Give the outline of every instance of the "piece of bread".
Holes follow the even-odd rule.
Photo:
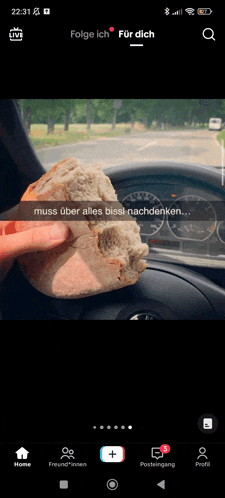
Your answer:
[[[77,299],[121,288],[135,283],[147,266],[146,261],[142,259],[148,252],[147,244],[142,243],[139,233],[140,229],[135,220],[130,217],[131,221],[108,221],[88,220],[64,221],[70,227],[70,233],[67,239],[54,249],[27,253],[18,257],[19,267],[23,274],[36,289],[46,295],[52,297],[68,299]],[[75,158],[71,157],[60,162],[38,180],[30,185],[20,200],[31,200],[48,201],[52,200],[63,201],[118,201],[117,196],[109,178],[103,172],[100,165],[88,166],[79,164]],[[52,225],[55,221],[15,221],[15,228],[18,232],[42,225]]]

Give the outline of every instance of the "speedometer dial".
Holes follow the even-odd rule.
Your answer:
[[[205,240],[212,235],[216,227],[216,214],[214,209],[208,201],[195,195],[187,195],[176,200],[170,207],[170,212],[174,213],[175,209],[178,215],[169,214],[167,222],[170,230],[176,238],[194,240]]]
[[[219,240],[223,243],[225,243],[225,222],[223,221],[221,221],[218,226],[217,228],[217,232]]]
[[[135,216],[137,223],[140,227],[140,235],[152,235],[159,231],[162,226],[164,222],[164,211],[163,206],[160,200],[154,195],[148,192],[144,191],[137,191],[128,195],[122,200],[122,204],[126,210],[131,209],[133,210],[137,208],[139,210],[145,208],[149,209],[154,208],[152,211],[154,213],[155,209],[160,209],[163,214],[157,215],[148,215],[148,221],[144,221],[141,216]]]

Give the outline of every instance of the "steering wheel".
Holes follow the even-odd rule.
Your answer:
[[[122,320],[210,320],[225,319],[225,290],[199,274],[182,266],[168,263],[148,261],[148,267],[141,275],[136,284],[112,292],[90,297],[85,299],[84,306],[79,318],[85,320],[102,320],[107,319]],[[184,184],[202,187],[225,198],[225,193],[221,185],[221,174],[217,170],[194,164],[159,161],[161,162],[154,162],[122,165],[106,169],[105,174],[110,178],[115,190],[133,185],[137,186],[145,184],[147,180],[147,176],[151,178],[152,183],[168,182],[180,180]]]

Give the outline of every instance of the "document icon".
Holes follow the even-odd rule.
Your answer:
[[[203,421],[203,428],[206,429],[212,429],[213,419],[211,418],[204,418]]]

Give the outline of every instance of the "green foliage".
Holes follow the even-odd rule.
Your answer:
[[[112,130],[110,125],[94,124],[91,130],[87,130],[85,125],[79,124],[71,124],[70,131],[65,132],[63,124],[56,124],[55,128],[53,133],[47,134],[47,124],[33,124],[31,128],[30,140],[36,150],[45,147],[49,147],[57,145],[71,143],[75,143],[86,140],[107,137],[123,136],[127,127],[120,125],[114,130]]]
[[[207,123],[211,117],[220,117],[225,121],[225,100],[221,99],[123,99],[121,107],[117,111],[116,119],[117,123],[128,122],[132,124],[136,121],[142,121],[148,129],[154,121],[158,127],[163,122],[170,126],[184,126],[186,124],[191,125],[197,123]],[[87,119],[87,99],[21,99],[19,105],[22,117],[26,114],[26,109],[31,110],[31,123],[38,123],[47,124],[49,118],[55,123],[64,123],[69,109],[69,123],[86,123]],[[91,123],[112,123],[114,114],[113,103],[114,99],[92,99],[91,104]]]
[[[221,131],[217,136],[217,141],[218,141],[221,146],[222,144],[222,139],[223,141],[224,146],[225,144],[225,130]]]

